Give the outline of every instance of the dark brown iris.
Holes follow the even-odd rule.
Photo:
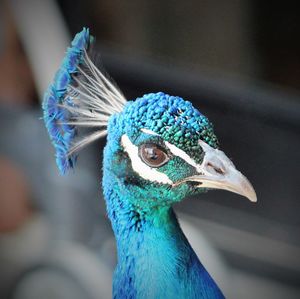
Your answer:
[[[158,145],[150,143],[148,143],[140,146],[139,150],[139,154],[143,162],[147,164],[148,166],[153,167],[159,167],[163,165],[168,162],[169,159],[166,153]]]

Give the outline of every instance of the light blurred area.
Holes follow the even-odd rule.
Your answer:
[[[255,204],[231,193],[212,191],[197,198],[188,199],[176,206],[183,228],[201,260],[229,298],[238,299],[259,298],[300,298],[300,200],[299,168],[300,128],[300,20],[296,2],[239,1],[235,0],[221,1],[171,1],[31,0],[0,0],[0,266],[0,299],[14,299],[109,298],[111,293],[111,277],[115,262],[114,240],[105,209],[101,188],[102,149],[104,141],[98,142],[81,152],[76,170],[67,176],[60,176],[55,164],[54,152],[44,126],[40,104],[45,87],[50,82],[72,36],[85,25],[97,39],[97,50],[102,54],[100,62],[118,84],[129,100],[148,92],[162,91],[188,99],[213,122],[223,150],[232,158],[237,167],[253,182],[259,201]]]

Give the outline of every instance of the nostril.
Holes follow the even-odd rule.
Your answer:
[[[214,168],[216,172],[220,174],[224,174],[225,172],[220,168],[214,167],[216,168]]]
[[[214,165],[209,162],[207,164],[208,167],[213,169],[216,173],[220,174],[224,174],[225,172],[225,171],[218,167]]]

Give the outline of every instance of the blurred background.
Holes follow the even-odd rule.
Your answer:
[[[81,152],[76,171],[65,177],[60,176],[55,164],[54,152],[43,124],[40,103],[44,92],[59,65],[72,36],[86,25],[97,39],[97,49],[101,54],[101,64],[115,80],[129,100],[148,92],[162,91],[188,99],[213,122],[223,149],[254,185],[259,200],[255,205],[234,194],[216,190],[185,201],[176,206],[183,228],[204,264],[215,278],[228,298],[300,298],[300,204],[299,159],[300,138],[300,21],[297,1],[211,0],[172,1],[68,0],[0,0],[0,266],[0,299],[111,298],[111,276],[115,263],[114,239],[106,214],[101,188],[101,166],[103,142],[98,142]]]

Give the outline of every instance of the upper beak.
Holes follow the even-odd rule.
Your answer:
[[[175,185],[188,181],[199,182],[198,187],[207,188],[227,190],[244,196],[253,202],[257,202],[257,197],[254,188],[248,180],[242,173],[237,170],[231,160],[221,151],[213,148],[204,142],[200,140],[199,142],[201,146],[205,153],[203,161],[201,165],[197,165],[196,169],[199,174],[185,178],[179,182],[175,183]]]

